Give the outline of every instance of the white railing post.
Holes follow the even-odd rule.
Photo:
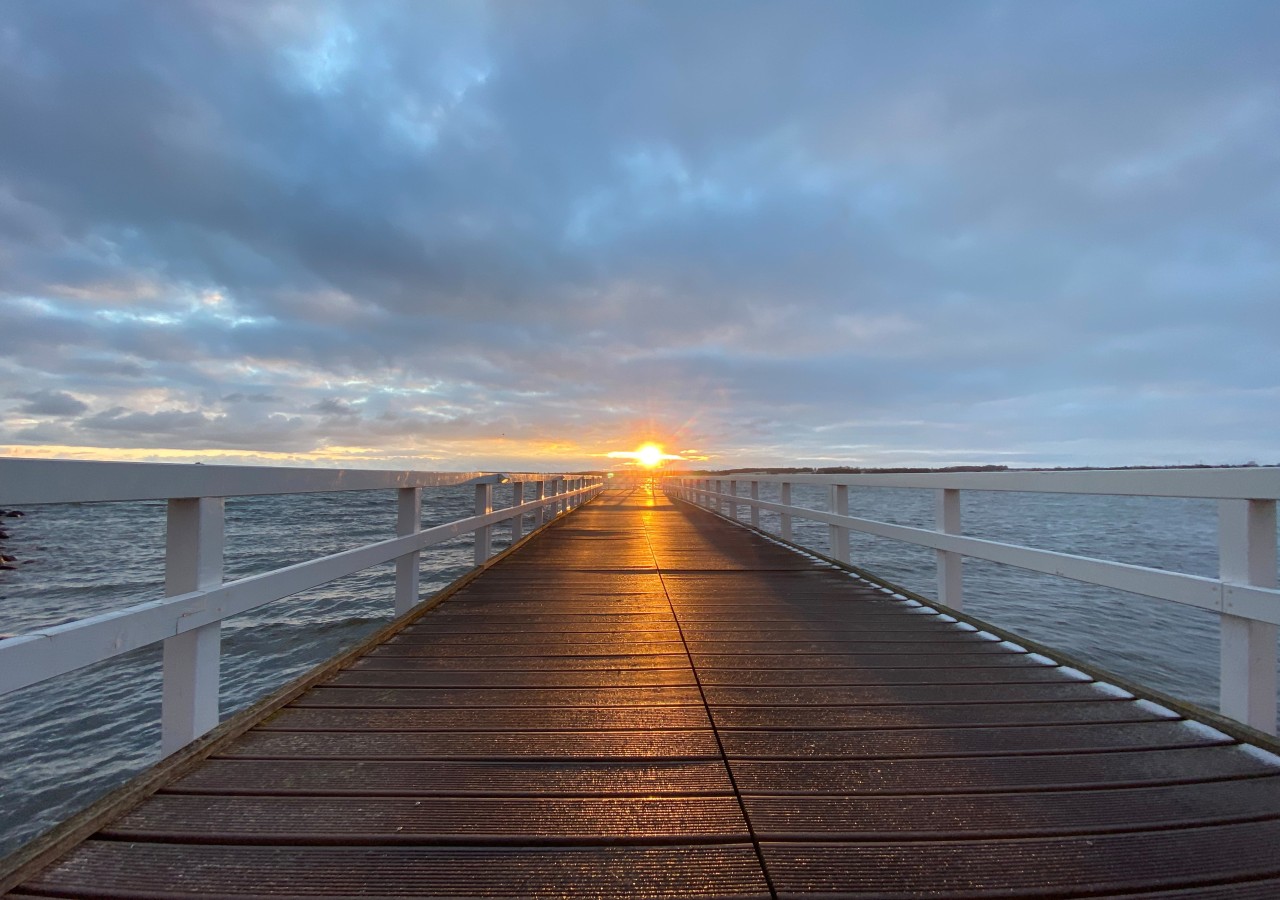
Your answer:
[[[161,756],[168,756],[215,727],[219,717],[220,650],[220,622],[214,622],[163,640],[163,670],[161,740]],[[222,582],[224,538],[224,502],[222,498],[169,499],[167,517],[165,595],[170,596],[218,586]]]
[[[541,528],[546,522],[546,506],[539,506],[535,513],[535,528]],[[535,499],[541,501],[546,499],[546,480],[540,480],[535,483]]]
[[[1277,665],[1277,625],[1222,613],[1221,618],[1221,659],[1220,712],[1271,735],[1276,733]],[[1277,586],[1276,523],[1276,504],[1274,500],[1220,500],[1219,505],[1219,545],[1220,577],[1225,582],[1272,588]]]
[[[753,503],[751,509],[751,523],[753,527],[760,528],[760,511],[758,506]],[[750,496],[753,501],[759,501],[759,482],[753,479],[750,483]]]
[[[737,522],[738,517],[737,488],[738,481],[731,479],[728,483],[728,494],[732,499],[728,500],[728,516]]]
[[[836,560],[846,563],[850,563],[850,544],[849,540],[850,530],[845,526],[829,525],[829,540],[832,556]],[[848,516],[849,506],[848,498],[849,494],[848,485],[842,484],[832,484],[830,488],[830,509],[835,515]]]
[[[474,564],[478,566],[486,562],[491,554],[491,526],[485,526],[475,530],[474,559]],[[493,511],[492,503],[493,491],[493,484],[476,484],[475,489],[475,503],[474,512],[476,516],[487,515]]]
[[[725,482],[721,479],[716,479],[715,483],[716,487],[716,511],[722,515],[724,515],[727,505],[725,499]]]
[[[793,541],[793,516],[789,513],[780,513],[780,537],[787,541]],[[792,503],[792,483],[783,481],[780,485],[780,504],[789,507]]]
[[[956,552],[936,550],[938,603],[958,611],[963,609],[963,556]],[[937,493],[936,514],[937,531],[949,534],[961,534],[961,522],[960,491],[956,489],[939,489]]]
[[[511,519],[511,540],[513,544],[523,538],[523,513],[518,513]],[[513,485],[513,506],[518,507],[524,503],[524,482],[516,481]]]
[[[410,611],[418,602],[420,582],[420,551],[414,551],[396,559],[395,616],[400,617]],[[403,488],[398,490],[397,536],[404,536],[413,534],[421,530],[421,488]]]

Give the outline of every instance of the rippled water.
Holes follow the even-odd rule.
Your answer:
[[[0,698],[5,737],[0,742],[0,854],[77,811],[159,758],[160,651],[154,647]],[[1216,706],[1218,667],[1217,617],[1212,613],[980,561],[965,560],[966,611],[1143,683],[1207,706]],[[35,562],[0,574],[0,633],[19,633],[158,597],[162,592],[165,506],[158,503],[29,506],[25,519],[6,520],[7,552]],[[964,492],[961,499],[965,534],[1207,576],[1217,574],[1215,503],[1173,499]],[[390,563],[225,621],[223,630],[221,709],[226,716],[353,644],[391,618],[394,574]],[[394,536],[396,511],[394,491],[229,499],[226,508],[226,578],[238,578]],[[934,551],[854,533],[851,539],[854,563],[912,590],[935,596]],[[932,527],[934,498],[930,491],[855,488],[850,490],[850,514],[901,524]],[[423,553],[423,591],[430,594],[470,568],[473,542],[469,535]],[[424,488],[424,525],[428,527],[469,515],[474,492],[467,488]],[[828,553],[826,525],[795,521],[796,541]],[[818,510],[826,507],[825,488],[797,484],[793,502]],[[764,512],[761,525],[777,533],[778,515]],[[499,527],[493,543],[500,549],[509,542],[509,531]],[[510,504],[510,488],[498,488],[495,505]],[[761,499],[777,500],[776,485],[764,484]]]

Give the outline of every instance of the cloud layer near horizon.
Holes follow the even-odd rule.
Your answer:
[[[0,2],[0,444],[5,451],[166,458],[187,454],[429,468],[522,468],[600,464],[599,455],[652,438],[732,464],[1097,464],[1280,461],[1280,297],[1280,72],[1275,55],[1280,9],[1275,3],[634,3]]]

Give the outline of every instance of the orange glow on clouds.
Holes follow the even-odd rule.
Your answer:
[[[598,435],[593,441],[581,443],[559,437],[461,438],[384,446],[326,444],[288,449],[146,447],[118,447],[64,444],[0,444],[0,457],[182,463],[202,462],[229,465],[269,465],[420,470],[431,471],[511,470],[516,471],[561,471],[595,468],[602,457],[629,461],[627,465],[652,469],[672,460],[690,461],[709,458],[691,449],[668,454],[660,444],[646,441],[634,450],[603,453]]]

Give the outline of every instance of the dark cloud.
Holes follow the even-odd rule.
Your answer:
[[[91,430],[135,433],[143,435],[170,434],[198,430],[209,423],[209,419],[202,413],[195,411],[168,410],[153,412],[132,411],[122,407],[114,407],[85,418],[78,423],[80,427]]]
[[[310,410],[327,416],[354,417],[359,416],[359,411],[348,402],[335,398],[325,398],[312,406]]]
[[[1276,422],[1280,255],[1273,234],[1280,138],[1274,42],[1280,8],[1261,2],[1142,2],[893,4],[814,0],[791,3],[288,3],[0,2],[0,372],[10,403],[0,407],[0,442],[311,451],[378,441],[396,459],[471,454],[486,441],[578,442],[574,464],[645,432],[747,461],[840,457],[890,463],[898,455],[938,461],[1170,462],[1263,457],[1280,443]],[[70,412],[39,412],[38,396],[85,404]],[[467,457],[466,466],[513,460]]]
[[[237,392],[223,397],[220,400],[225,403],[280,403],[284,402],[283,397],[268,393],[250,393],[248,394]]]
[[[26,415],[62,417],[79,415],[89,409],[88,405],[68,393],[59,391],[38,391],[17,395],[26,401],[18,407],[18,413]]]

